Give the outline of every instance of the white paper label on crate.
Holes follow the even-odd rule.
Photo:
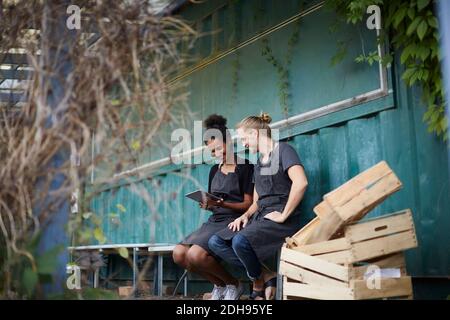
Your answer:
[[[381,278],[400,278],[401,276],[401,270],[398,268],[381,268],[383,269],[378,268],[372,269],[374,268],[368,268],[368,270],[364,275],[364,280],[367,280],[368,278],[377,277],[377,276]]]

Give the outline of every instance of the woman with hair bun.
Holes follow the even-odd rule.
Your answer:
[[[277,142],[272,139],[270,126],[271,118],[266,112],[258,116],[251,116],[244,119],[237,125],[238,133],[242,143],[251,152],[261,154],[254,168],[254,181],[255,185],[252,206],[238,218],[229,224],[229,228],[215,234],[209,241],[209,248],[217,255],[229,263],[239,261],[245,266],[248,276],[253,282],[253,290],[250,299],[273,299],[276,287],[276,274],[264,266],[262,262],[269,258],[275,256],[287,237],[292,236],[301,227],[299,216],[299,206],[308,184],[304,169],[294,148],[285,142]]]
[[[199,274],[215,285],[211,295],[211,300],[235,300],[240,296],[242,289],[240,282],[229,274],[218,261],[220,258],[214,255],[208,247],[208,241],[212,235],[225,228],[250,207],[253,201],[253,192],[254,186],[252,182],[253,172],[253,165],[246,160],[238,158],[233,152],[233,142],[226,126],[227,119],[214,113],[203,122],[206,128],[205,143],[211,152],[212,156],[220,160],[220,164],[214,165],[211,169],[209,175],[208,192],[221,198],[221,201],[210,201],[200,204],[201,208],[211,211],[212,215],[200,228],[189,235],[174,248],[173,257],[175,263],[188,270]]]

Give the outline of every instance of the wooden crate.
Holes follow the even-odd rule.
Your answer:
[[[417,242],[411,210],[407,209],[392,214],[349,225],[344,228],[344,237],[331,240],[300,246],[292,246],[291,248],[298,251],[321,258],[329,262],[340,264],[348,264],[373,259],[382,256],[416,247]]]
[[[380,289],[370,289],[365,280],[352,280],[349,287],[336,287],[311,285],[302,283],[283,276],[283,300],[292,300],[297,298],[301,298],[323,300],[357,300],[380,299],[412,299],[413,293],[411,277],[406,276],[398,278],[381,279],[380,284]]]
[[[385,161],[384,160],[354,177],[338,188],[329,193],[324,196],[324,200],[334,212],[338,214],[344,222],[356,221],[360,219],[371,210],[393,193],[401,189],[402,184],[395,174]]]
[[[284,278],[283,294],[286,298],[290,296],[318,299],[370,299],[394,297],[408,297],[412,296],[411,278],[407,277],[403,251],[417,246],[413,221],[410,210],[404,210],[399,212],[358,223],[351,224],[345,227],[343,237],[323,242],[299,246],[294,243],[283,245],[280,260],[280,272]],[[363,275],[376,265],[381,270],[396,268],[399,272],[399,278],[381,278],[379,281],[380,289],[369,289]]]
[[[283,299],[302,298],[332,300],[351,300],[370,299],[393,298],[411,298],[413,294],[412,288],[411,279],[406,273],[406,269],[403,253],[399,253],[384,257],[378,261],[364,264],[340,265],[328,262],[316,257],[307,255],[291,249],[283,248],[282,253],[279,270],[283,277]],[[370,288],[369,285],[374,281],[364,278],[364,274],[375,264],[381,270],[388,268],[397,268],[400,272],[400,277],[396,278],[380,278],[378,281],[378,287]]]
[[[324,241],[340,236],[345,225],[362,219],[366,214],[383,201],[390,195],[400,189],[402,185],[400,181],[384,160],[376,165],[366,170],[353,178],[338,188],[329,193],[324,196],[324,200],[314,208],[314,212],[317,216],[308,224],[289,239],[285,241],[290,245],[294,245],[299,246],[307,244],[311,244]]]

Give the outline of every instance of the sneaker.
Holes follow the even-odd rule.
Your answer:
[[[225,300],[239,300],[239,299],[242,294],[244,290],[244,289],[240,281],[237,287],[233,285],[227,285],[226,288],[224,299]]]
[[[211,296],[209,300],[222,300],[224,297],[226,291],[226,287],[220,287],[216,285],[214,285],[213,292],[212,290]]]

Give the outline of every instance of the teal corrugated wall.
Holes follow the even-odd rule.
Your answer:
[[[445,144],[427,132],[422,117],[425,109],[420,101],[420,90],[406,88],[400,79],[401,71],[397,62],[388,70],[391,93],[387,97],[319,118],[297,126],[285,132],[284,136],[293,136],[288,140],[298,151],[306,169],[310,184],[302,205],[303,213],[301,219],[305,223],[313,217],[312,209],[324,194],[340,185],[356,174],[382,160],[386,160],[403,182],[403,189],[394,195],[370,213],[369,217],[411,207],[413,213],[420,247],[407,252],[408,269],[413,276],[450,276],[450,235],[449,231],[450,220],[448,156]],[[293,62],[289,69],[292,98],[289,115],[298,114],[323,105],[375,89],[379,86],[378,67],[355,64],[352,59],[364,49],[366,53],[373,49],[374,35],[363,28],[343,26],[332,34],[329,30],[336,20],[333,14],[321,9],[302,18],[299,43],[294,47]],[[116,186],[100,193],[92,202],[92,210],[103,217],[103,227],[109,243],[164,242],[177,242],[207,219],[209,214],[198,209],[195,203],[184,198],[185,193],[201,186],[206,187],[209,168],[206,164],[188,168],[180,168],[138,182],[135,187],[147,190],[150,197],[147,202],[132,191],[131,186]],[[257,113],[262,109],[271,112],[276,121],[284,118],[283,113],[278,102],[276,70],[263,59],[259,41],[238,50],[240,64],[236,98],[232,100],[233,64],[235,54],[229,55],[189,75],[191,93],[190,108],[198,113],[198,119],[217,111],[228,117],[231,125],[246,115]],[[222,31],[216,36],[201,39],[194,53],[202,57],[212,56],[293,15],[300,9],[300,1],[251,0],[226,2],[217,0],[198,5],[188,5],[180,14],[195,21],[204,20],[197,25],[205,31],[214,26],[222,26]],[[293,28],[291,24],[269,35],[270,42],[276,56],[283,57]],[[338,40],[350,41],[344,60],[333,68],[329,62],[338,48]],[[127,210],[121,213],[116,204],[122,204]],[[304,7],[308,7],[318,1],[309,1]],[[231,18],[237,14],[238,19]]]

